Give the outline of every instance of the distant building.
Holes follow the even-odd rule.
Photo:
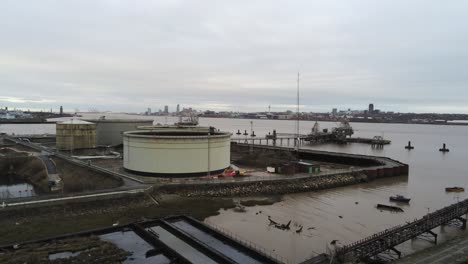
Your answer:
[[[168,105],[165,105],[164,108],[164,113],[167,114],[169,113],[169,109]]]
[[[335,116],[336,116],[338,112],[337,109],[338,108],[333,108],[332,111],[332,115]]]
[[[60,115],[63,115],[63,106],[60,106]]]
[[[151,108],[147,108],[146,116],[147,115],[151,115],[152,113]]]
[[[374,112],[374,106],[371,102],[371,104],[369,104],[368,111],[369,114],[373,114]]]
[[[177,114],[181,113],[180,112],[180,106],[181,105],[177,104],[176,111]]]

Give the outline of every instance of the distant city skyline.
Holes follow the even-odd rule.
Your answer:
[[[329,112],[333,109],[364,109],[371,102],[384,111],[427,113],[468,113],[468,42],[466,13],[468,2],[455,0],[449,3],[429,0],[339,1],[334,0],[273,2],[264,0],[224,2],[214,1],[108,1],[102,0],[65,2],[48,0],[27,2],[7,1],[0,3],[1,28],[0,57],[0,105],[26,109],[58,109],[62,104],[66,112],[76,109],[122,112],[143,112],[146,108],[163,109],[166,104],[174,110],[177,104],[203,110],[255,112],[267,110],[271,104],[271,111],[295,110],[295,91],[297,72],[301,72],[301,111]]]
[[[104,112],[127,113],[144,114],[149,115],[158,113],[169,114],[177,114],[183,111],[209,112],[213,111],[213,112],[252,113],[256,113],[260,112],[267,113],[278,113],[291,112],[292,115],[296,110],[296,105],[291,105],[291,107],[283,110],[272,110],[271,105],[269,105],[266,109],[255,111],[249,111],[246,109],[235,111],[227,109],[215,110],[217,109],[197,109],[190,106],[182,107],[182,110],[180,104],[176,104],[174,110],[171,111],[171,105],[163,105],[157,112],[153,112],[151,107],[147,107],[146,109],[140,109],[140,111],[117,111],[103,110],[95,108],[79,110],[78,108],[66,110],[62,105],[57,109],[50,107],[50,112],[62,113],[65,112],[71,113],[78,112],[86,113],[84,112]],[[361,107],[353,108],[345,108],[335,107],[331,109],[320,111],[310,111],[301,108],[300,113],[328,113],[335,114],[339,112],[356,112],[369,113],[371,114],[376,111],[394,113],[398,113],[398,111],[390,109],[382,109],[374,108],[374,103],[369,104]],[[0,106],[0,110],[7,110],[14,111],[18,110],[22,111],[43,112],[48,112],[49,109],[42,109],[14,107]],[[399,112],[401,113],[417,113],[415,112]]]

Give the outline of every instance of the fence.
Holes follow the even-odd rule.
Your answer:
[[[270,257],[274,259],[280,263],[287,264],[293,263],[295,262],[291,262],[286,258],[282,256],[277,253],[260,246],[250,241],[239,236],[239,235],[219,226],[205,219],[205,223],[209,225],[210,227],[236,241],[247,247],[249,247]]]
[[[337,257],[342,261],[345,259],[345,256],[350,255],[349,257],[356,260],[364,260],[390,249],[396,250],[393,247],[418,236],[424,233],[431,233],[436,239],[437,235],[431,232],[432,229],[441,225],[446,224],[455,219],[459,220],[463,223],[463,227],[466,228],[466,219],[460,218],[463,215],[468,213],[468,199],[443,208],[432,213],[428,214],[405,225],[399,225],[373,235],[350,244],[338,249],[336,252]]]

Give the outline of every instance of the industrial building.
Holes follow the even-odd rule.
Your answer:
[[[212,129],[209,131],[195,131],[180,129],[167,131],[161,130],[145,130],[125,132],[123,138],[124,169],[133,173],[147,176],[166,177],[183,177],[200,176],[209,174],[214,175],[223,172],[225,168],[230,167],[230,140],[231,134],[227,132],[219,132]]]
[[[105,119],[105,117],[101,117],[100,119],[85,119],[85,121],[91,122],[96,124],[96,136],[97,134],[96,142],[97,146],[115,146],[123,144],[123,133],[127,131],[132,131],[136,130],[140,126],[150,126],[153,124],[153,120],[133,120],[111,119]]]
[[[81,149],[96,148],[96,124],[90,122],[72,119],[67,121],[61,122],[56,124],[56,146],[58,150],[66,150]]]

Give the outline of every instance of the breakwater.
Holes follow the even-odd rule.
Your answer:
[[[296,150],[288,147],[281,147],[258,145],[253,146],[253,145],[233,143],[231,146],[232,153],[239,153],[242,155],[248,155],[250,159],[250,163],[256,162],[266,156],[277,155],[293,155],[300,159],[311,160],[321,162],[325,162],[350,165],[351,166],[356,166],[356,168],[349,171],[362,171],[371,180],[378,178],[405,175],[409,174],[409,166],[406,164],[390,158],[386,157],[353,154],[305,149]]]
[[[204,196],[211,197],[222,197],[264,195],[284,194],[315,191],[325,189],[350,185],[373,180],[378,178],[398,176],[408,174],[408,165],[389,158],[372,156],[350,154],[308,150],[301,149],[297,154],[300,158],[326,162],[333,162],[342,164],[355,165],[360,167],[337,172],[332,172],[319,175],[306,175],[288,176],[280,178],[262,179],[257,180],[253,177],[247,181],[226,181],[199,183],[183,183],[163,185],[154,188],[154,193],[164,193],[177,194],[190,197]],[[291,153],[292,150],[288,148],[268,146],[254,146],[242,144],[232,144],[233,151],[239,153],[247,153],[252,157],[257,157],[257,159],[274,154],[280,156],[286,153]]]
[[[215,183],[205,184],[188,184],[166,185],[154,189],[154,193],[171,193],[189,197],[205,196],[212,197],[252,196],[253,195],[268,195],[283,194],[313,191],[349,185],[367,181],[366,175],[360,173],[354,174],[345,173],[341,174],[299,178],[258,181],[234,182]]]

